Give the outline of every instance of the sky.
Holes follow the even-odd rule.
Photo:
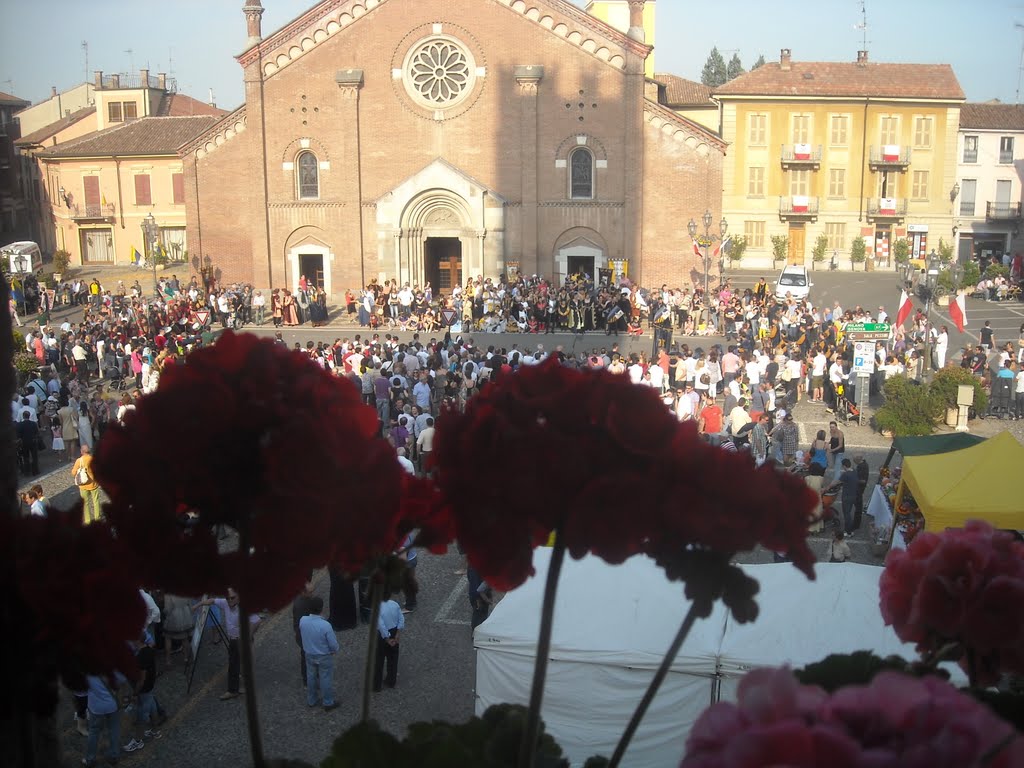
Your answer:
[[[217,105],[231,110],[244,101],[241,70],[234,58],[245,43],[244,0],[0,0],[0,90],[34,102],[48,98],[51,85],[64,90],[92,77],[92,71],[134,72],[147,65],[151,72],[165,71],[177,78],[179,90],[207,102],[212,88]],[[860,0],[657,0],[656,69],[696,80],[712,46],[717,46],[727,60],[735,50],[747,67],[763,52],[767,60],[777,60],[780,48],[791,47],[794,60],[853,60],[862,43]],[[866,0],[870,59],[876,61],[951,64],[969,101],[999,99],[1012,104],[1017,99],[1021,70],[1024,29],[1024,0]],[[312,6],[316,0],[264,0],[263,32],[266,36]],[[583,7],[585,0],[572,0]]]

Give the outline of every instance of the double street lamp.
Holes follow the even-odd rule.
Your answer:
[[[159,298],[159,290],[156,269],[156,253],[160,230],[151,211],[143,220],[142,227],[144,238],[146,257],[150,262],[153,274],[153,288],[155,297]]]
[[[931,324],[930,314],[932,302],[936,290],[941,261],[933,248],[927,258],[926,265],[925,285],[926,297],[925,317],[926,321],[925,326],[923,378],[926,372],[932,370],[932,344],[933,328]]]
[[[719,235],[711,234],[711,228],[713,221],[713,216],[710,210],[706,210],[702,217],[704,235],[699,235],[697,222],[691,218],[688,223],[688,231],[692,239],[703,249],[704,263],[704,302],[710,312],[710,304],[708,299],[710,259],[709,249],[717,241],[723,240],[727,232],[728,224],[724,216],[719,222]]]

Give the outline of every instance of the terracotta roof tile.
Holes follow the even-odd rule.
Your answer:
[[[165,93],[156,114],[160,116],[186,116],[203,115],[224,116],[227,111],[184,94],[178,93]]]
[[[1024,105],[996,103],[966,103],[960,107],[960,121],[959,125],[961,129],[1024,131]]]
[[[31,102],[7,93],[0,91],[0,103],[21,105],[25,106],[29,106]]]
[[[963,100],[965,96],[951,66],[947,64],[922,64],[831,62],[806,62],[792,61],[789,70],[782,70],[779,62],[770,62],[713,90],[714,96],[807,96],[920,98],[924,99]]]
[[[192,139],[219,120],[217,116],[166,117],[154,116],[139,119],[87,135],[39,153],[43,158],[84,157],[165,155],[176,154],[178,147]]]
[[[665,87],[666,105],[671,107],[686,106],[712,106],[711,93],[713,89],[698,82],[693,81],[668,73],[658,73],[654,75],[654,80]]]
[[[88,106],[74,112],[15,141],[16,146],[28,146],[39,145],[46,140],[54,136],[62,130],[95,113],[95,106]]]

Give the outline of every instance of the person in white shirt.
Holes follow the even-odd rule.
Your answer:
[[[1017,373],[1015,379],[1016,383],[1015,392],[1015,414],[1017,419],[1024,419],[1024,366]]]
[[[397,450],[397,460],[400,465],[408,474],[415,475],[416,473],[415,468],[411,460],[407,458],[405,448],[399,447]]]
[[[945,367],[945,362],[947,354],[949,339],[947,326],[942,325],[935,339],[935,346],[936,368],[940,370]]]
[[[823,352],[819,350],[812,360],[811,373],[811,381],[812,395],[810,399],[813,402],[822,400],[825,370],[828,362]]]
[[[627,370],[630,380],[634,384],[640,384],[643,380],[643,375],[644,373],[643,368],[636,357],[634,356],[630,365]]]
[[[657,365],[653,365],[648,369],[649,377],[649,381],[650,385],[660,392],[664,389],[666,376],[665,378],[663,369]]]

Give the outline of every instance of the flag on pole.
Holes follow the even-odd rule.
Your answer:
[[[964,294],[959,293],[954,300],[949,303],[949,313],[952,320],[956,326],[959,332],[963,332],[967,321],[966,314],[965,299]]]
[[[728,246],[731,241],[731,236],[724,238],[716,248],[714,252],[714,257],[718,257],[720,253],[724,250],[728,251]]]
[[[699,245],[695,240],[693,243],[693,251],[695,255],[695,256],[700,257],[702,256]]]
[[[133,245],[131,248],[131,259],[132,263],[138,265],[140,262],[141,257],[139,253]]]
[[[882,152],[884,162],[898,162],[900,157],[900,145],[884,145]]]
[[[912,302],[905,289],[902,291],[896,318],[896,326],[903,326],[910,315],[912,310]]]

